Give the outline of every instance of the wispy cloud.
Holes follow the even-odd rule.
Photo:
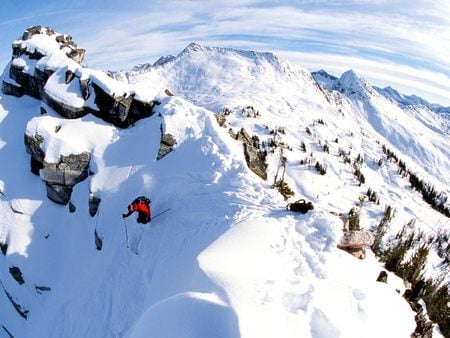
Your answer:
[[[271,1],[251,0],[213,1],[179,0],[166,2],[158,0],[152,2],[135,0],[126,3],[116,0],[100,3],[80,0],[63,9],[57,0],[45,2],[45,11],[38,11],[30,18],[28,12],[9,15],[0,25],[0,29],[10,31],[19,24],[36,20],[45,25],[55,25],[58,30],[72,34],[77,42],[87,50],[87,63],[92,67],[117,69],[122,68],[129,69],[136,64],[155,61],[160,55],[176,54],[192,41],[212,46],[222,46],[273,52],[293,58],[308,69],[319,60],[324,63],[319,68],[341,72],[359,65],[359,71],[378,83],[398,85],[409,92],[420,89],[424,98],[450,105],[450,86],[448,82],[450,71],[450,3],[446,0],[434,1],[418,0],[414,1],[400,0],[393,1],[381,0],[285,0]],[[65,11],[64,15],[47,15],[53,11]],[[2,55],[5,47],[9,49],[10,41],[2,42]],[[32,11],[29,3],[26,10]],[[18,27],[19,32],[26,27]]]

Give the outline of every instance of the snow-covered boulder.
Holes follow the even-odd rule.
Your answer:
[[[8,65],[2,77],[2,84],[1,89],[4,94],[18,96],[29,95],[44,102],[62,116],[71,119],[78,118],[90,113],[117,126],[125,128],[137,121],[152,114],[154,105],[158,102],[151,100],[143,101],[136,98],[134,91],[127,83],[114,79],[104,72],[87,68],[81,65],[85,54],[85,50],[77,47],[71,36],[57,33],[52,28],[37,26],[26,29],[20,40],[14,41],[13,45],[12,60]]]
[[[374,236],[370,232],[364,231],[346,231],[343,236],[339,244],[338,243],[338,248],[342,249],[350,253],[354,256],[361,259],[365,258],[365,250],[373,244],[374,240]]]

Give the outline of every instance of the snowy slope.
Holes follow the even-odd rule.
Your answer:
[[[448,193],[448,136],[440,127],[439,120],[425,111],[402,110],[378,94],[353,72],[341,77],[339,91],[324,91],[308,72],[273,55],[191,45],[176,57],[120,76],[138,97],[161,100],[157,113],[127,129],[119,129],[89,115],[80,119],[64,120],[48,107],[46,117],[39,114],[41,102],[30,98],[0,97],[0,168],[1,212],[0,235],[10,243],[6,256],[0,256],[2,286],[29,312],[27,320],[18,315],[5,294],[1,292],[0,324],[17,337],[28,337],[37,332],[44,337],[313,337],[409,337],[415,327],[414,314],[401,295],[405,287],[397,277],[390,275],[388,285],[375,281],[382,268],[370,252],[366,260],[361,261],[336,248],[342,234],[342,221],[328,211],[347,212],[371,185],[382,197],[382,205],[366,203],[362,217],[365,229],[379,222],[386,204],[395,205],[396,215],[391,230],[393,234],[413,217],[423,229],[449,227],[448,218],[431,209],[416,192],[408,190],[408,182],[397,175],[395,165],[388,163],[380,168],[375,164],[382,155],[381,144],[387,143],[416,168]],[[48,200],[41,179],[29,172],[29,158],[23,147],[23,133],[48,135],[44,147],[49,158],[86,150],[93,154],[91,169],[94,174],[74,188],[72,203],[77,207],[74,213]],[[269,179],[265,182],[248,169],[240,143],[229,136],[228,128],[238,131],[242,127],[267,143],[273,137],[287,145],[284,154],[287,158],[286,180],[296,193],[295,199],[302,197],[312,200],[316,209],[305,215],[288,213],[284,208],[287,202],[272,187],[280,156],[278,149],[267,157]],[[120,215],[132,199],[141,194],[151,197],[153,214],[172,208],[146,226],[136,224],[132,217],[122,221]],[[349,168],[338,155],[339,146],[350,151],[352,156],[363,155],[367,184],[359,187]],[[177,139],[175,150],[157,162],[161,127]],[[319,175],[311,165],[302,166],[298,163],[312,151],[314,158],[328,165],[327,175]],[[102,198],[98,215],[89,217],[88,200],[90,192]],[[225,107],[230,108],[226,128],[219,127],[213,115]],[[9,266],[20,266],[26,283],[19,285],[10,277]],[[94,241],[94,229],[103,239],[103,249],[97,252]],[[259,115],[251,118],[241,109],[252,105]],[[324,153],[318,141],[330,144],[330,154]],[[35,285],[51,287],[50,291],[36,292]],[[307,144],[308,154],[299,150],[302,141]],[[278,128],[284,130],[275,136],[269,131]],[[169,89],[176,96],[165,96],[164,89]],[[52,133],[56,125],[62,126],[59,134]],[[13,213],[11,206],[23,214]]]

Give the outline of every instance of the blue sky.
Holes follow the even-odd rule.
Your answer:
[[[390,85],[406,94],[416,94],[432,102],[450,106],[450,1],[446,0],[290,0],[268,1],[257,0],[201,1],[194,0],[160,1],[117,0],[99,1],[92,0],[60,1],[0,0],[0,67],[4,67],[10,58],[12,41],[20,36],[25,28],[38,24],[53,27],[56,31],[72,35],[80,47],[87,50],[85,63],[91,68],[116,70],[131,69],[134,65],[156,61],[162,55],[177,55],[190,41],[205,45],[273,52],[281,57],[291,60],[310,70],[324,69],[336,76],[349,69],[355,69],[372,84],[384,87]]]

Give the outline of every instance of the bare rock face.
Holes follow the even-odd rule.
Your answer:
[[[166,133],[161,135],[160,149],[159,149],[157,157],[157,161],[161,159],[173,150],[173,146],[176,144],[176,140],[174,138],[171,134]]]
[[[46,183],[47,189],[47,196],[52,200],[57,203],[66,205],[69,201],[72,193],[73,186],[87,178],[89,171],[90,153],[86,152],[79,154],[73,154],[66,156],[61,156],[59,163],[48,163],[44,161],[44,167],[41,174],[43,179]]]
[[[93,217],[97,214],[99,206],[101,202],[101,198],[98,197],[92,194],[90,194],[89,199],[89,213],[91,217]]]
[[[244,148],[244,153],[246,161],[248,166],[253,172],[264,180],[267,180],[267,164],[265,163],[265,159],[263,154],[254,144],[253,137],[252,139],[243,127],[236,135],[236,139],[242,141]]]
[[[30,135],[24,134],[24,139],[26,150],[30,155],[30,162],[31,172],[36,175],[39,175],[39,171],[43,168],[43,164],[45,155],[40,146],[44,140],[44,139],[41,135],[37,134],[33,136],[28,136]]]
[[[73,154],[66,156],[61,156],[57,163],[49,163],[44,160],[45,154],[41,148],[41,145],[44,140],[42,136],[38,134],[31,136],[25,134],[24,140],[26,149],[30,155],[30,162],[31,170],[35,175],[40,175],[46,184],[48,198],[57,203],[66,205],[70,200],[73,188],[73,186],[87,178],[89,173],[90,153],[86,152],[79,154]]]
[[[152,115],[154,105],[160,103],[156,101],[145,102],[137,100],[132,92],[125,83],[121,83],[99,71],[88,70],[81,65],[86,51],[78,47],[71,36],[57,33],[52,28],[37,26],[26,29],[21,40],[14,41],[12,48],[12,58],[1,86],[2,92],[7,95],[13,95],[19,97],[25,95],[31,96],[44,102],[62,116],[69,119],[78,118],[90,113],[121,128],[126,128],[138,120]],[[61,98],[67,90],[66,85],[74,81],[79,82],[79,88],[71,87],[77,94],[79,99],[77,103],[65,101]],[[47,62],[54,53],[61,64],[56,66]],[[94,101],[98,109],[93,108],[92,101],[89,105],[86,101],[95,93]],[[36,35],[43,36],[47,39],[34,39]],[[52,77],[51,86],[45,86]]]
[[[22,273],[19,267],[15,266],[11,266],[9,269],[9,271],[12,277],[16,280],[19,285],[21,285],[25,283],[25,281],[23,277]]]
[[[1,90],[5,95],[9,95],[19,97],[23,96],[25,93],[23,87],[17,84],[16,85],[5,81],[2,81],[2,85]]]

